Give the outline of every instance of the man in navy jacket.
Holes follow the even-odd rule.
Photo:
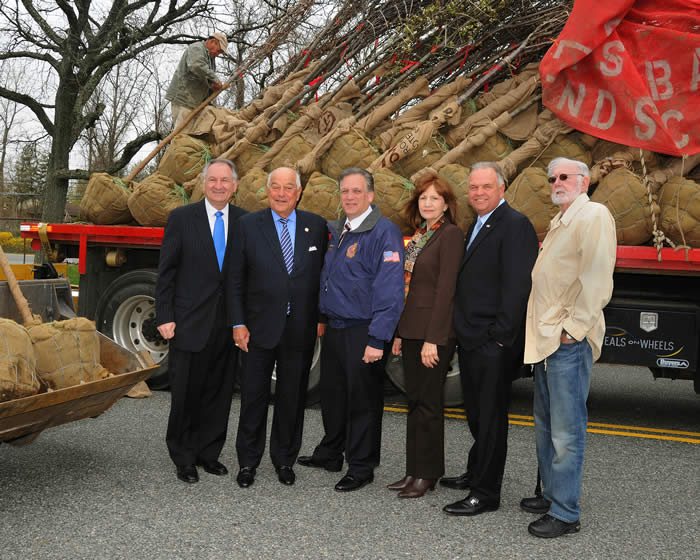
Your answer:
[[[328,223],[331,236],[321,277],[320,312],[329,319],[321,355],[321,405],[325,435],[311,456],[300,456],[298,462],[304,466],[321,467],[331,471],[341,471],[344,452],[349,466],[347,473],[335,486],[336,491],[353,491],[373,481],[373,469],[379,464],[383,402],[383,358],[385,346],[392,338],[403,307],[404,297],[403,262],[403,239],[399,228],[382,215],[374,204],[373,178],[366,170],[349,167],[339,177],[341,204],[346,215],[339,220]]]

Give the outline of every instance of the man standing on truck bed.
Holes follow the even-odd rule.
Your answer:
[[[534,411],[538,464],[543,486],[543,497],[525,498],[520,505],[526,511],[546,514],[528,525],[529,532],[537,537],[550,538],[580,531],[580,495],[587,423],[586,402],[589,390],[592,365],[600,356],[605,330],[603,309],[611,298],[616,254],[616,233],[614,221],[606,206],[590,201],[586,193],[590,182],[589,169],[583,162],[557,157],[550,162],[548,169],[549,181],[552,186],[552,200],[561,210],[552,220],[532,273],[532,289],[528,303],[526,324],[525,363],[534,364],[535,382]]]
[[[341,204],[346,216],[328,223],[331,235],[321,277],[320,311],[329,319],[321,354],[321,402],[324,437],[311,456],[300,456],[298,462],[304,466],[324,468],[329,471],[342,470],[344,452],[349,466],[347,473],[335,486],[335,491],[344,492],[356,490],[373,481],[373,469],[379,464],[383,405],[383,353],[392,338],[404,304],[403,239],[399,228],[382,215],[374,201],[374,184],[372,175],[362,168],[350,168],[343,171],[339,178]]]
[[[207,40],[196,42],[187,47],[180,60],[166,93],[166,99],[170,101],[174,129],[179,126],[190,112],[204,101],[212,91],[217,91],[223,87],[215,72],[215,63],[214,59],[227,49],[228,43],[226,36],[220,32],[214,32]]]
[[[235,166],[226,159],[212,159],[203,171],[204,200],[177,208],[169,214],[161,246],[156,291],[156,309],[158,330],[163,338],[170,341],[168,360],[171,394],[171,405],[166,440],[170,455],[177,468],[177,477],[188,484],[199,481],[196,465],[201,465],[207,473],[224,476],[228,471],[218,458],[225,442],[234,384],[235,350],[230,323],[226,315],[225,294],[233,242],[238,220],[246,211],[228,203],[238,186]]]
[[[319,322],[318,299],[320,278],[328,237],[325,218],[312,213],[295,209],[302,192],[299,175],[294,169],[282,167],[270,172],[266,187],[270,208],[246,215],[239,222],[239,236],[234,248],[227,301],[234,339],[238,347],[244,351],[241,376],[241,403],[236,446],[240,469],[236,481],[243,489],[252,485],[265,448],[271,377],[276,363],[276,385],[270,443],[270,456],[280,482],[286,485],[293,485],[296,478],[293,469],[301,445],[308,378],[316,339],[321,333]]]

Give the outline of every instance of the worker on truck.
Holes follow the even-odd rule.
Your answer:
[[[220,32],[214,32],[207,40],[194,43],[190,45],[182,56],[166,93],[166,98],[171,104],[173,127],[177,128],[184,120],[190,112],[204,101],[212,91],[218,91],[223,87],[215,72],[215,58],[227,50],[228,42],[226,36]]]

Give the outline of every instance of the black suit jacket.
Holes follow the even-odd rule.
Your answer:
[[[463,257],[458,276],[454,308],[454,324],[460,346],[466,350],[474,349],[488,342],[497,342],[517,354],[521,353],[524,343],[524,321],[531,284],[531,274],[538,252],[538,240],[534,229],[528,218],[513,209],[505,202],[494,210]],[[474,221],[466,236],[467,244],[474,227]]]
[[[184,351],[197,352],[203,349],[212,331],[221,293],[225,296],[227,269],[230,265],[233,243],[237,236],[236,232],[238,219],[246,212],[240,208],[229,204],[228,230],[226,250],[222,272],[219,268],[204,200],[175,209],[169,214],[160,251],[156,297],[156,313],[158,325],[174,321],[176,325],[174,338],[170,342],[171,346]]]
[[[287,271],[283,258],[280,242],[270,209],[265,209],[246,216],[240,220],[240,235],[234,248],[235,254],[231,261],[228,301],[230,325],[245,324],[249,330],[252,344],[267,349],[276,348],[289,321],[293,338],[284,342],[299,347],[315,343],[318,318],[318,304],[320,277],[328,239],[326,220],[315,214],[297,209],[294,248],[294,266],[290,276]],[[287,317],[287,303],[291,304],[291,315]]]

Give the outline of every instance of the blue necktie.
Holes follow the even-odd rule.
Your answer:
[[[213,233],[213,239],[218,262],[220,271],[222,268],[226,245],[223,217],[223,212],[217,211],[215,214],[216,218]]]
[[[287,226],[288,218],[280,218],[280,222],[282,225],[282,230],[280,236],[281,247],[284,261],[288,274],[291,274],[294,262],[294,253],[291,240],[291,237]],[[288,301],[287,310],[287,315],[289,315],[291,310],[291,305]]]
[[[470,246],[478,234],[479,231],[482,226],[482,222],[481,219],[477,219],[472,235],[467,246],[466,250],[468,250]]]

